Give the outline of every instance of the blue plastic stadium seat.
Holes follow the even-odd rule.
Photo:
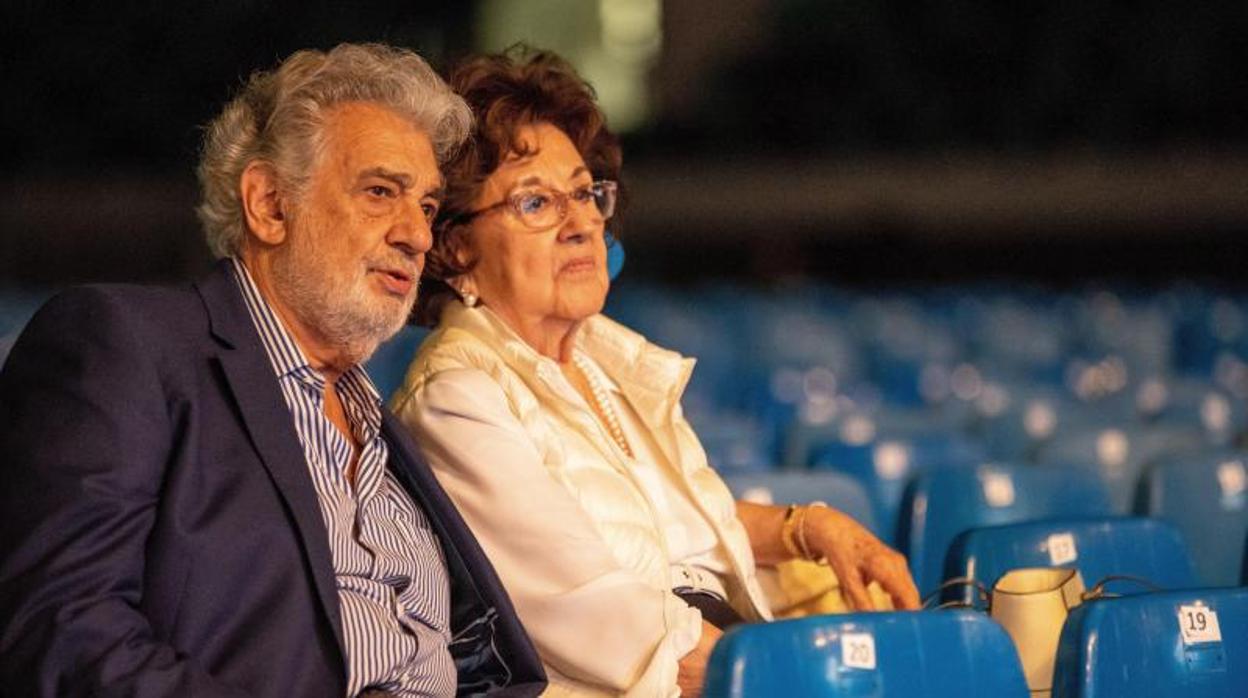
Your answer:
[[[726,474],[722,476],[737,499],[765,504],[803,504],[815,501],[821,501],[845,513],[878,535],[878,529],[870,501],[862,487],[855,479],[843,474],[832,472],[779,472],[767,474]]]
[[[1025,698],[1029,695],[1014,646],[1001,626],[980,613],[964,611],[930,611],[850,614],[735,626],[718,641],[709,661],[704,695],[708,698],[757,698],[803,696],[895,698],[922,696],[926,698]]]
[[[1067,419],[1078,419],[1078,408],[1063,394],[1051,389],[1044,389],[1025,382],[1019,381],[1005,387],[1009,402],[1004,409],[994,414],[986,416],[980,428],[990,457],[1015,462],[1034,462],[1047,443]]]
[[[383,400],[388,401],[391,395],[401,386],[407,370],[420,344],[429,333],[428,329],[409,325],[400,330],[396,335],[381,345],[366,364],[366,369]]]
[[[1128,575],[1142,578],[1163,589],[1182,589],[1200,586],[1189,554],[1179,533],[1173,526],[1155,519],[1120,517],[1094,518],[1056,519],[971,529],[958,535],[950,546],[945,559],[944,578],[967,577],[991,589],[999,578],[1011,569],[1030,567],[1062,567],[1078,569],[1089,588],[1110,575]],[[943,599],[971,602],[976,599],[972,588],[959,587],[947,590]],[[1143,592],[1150,589],[1128,582],[1109,584],[1106,588],[1114,593]]]
[[[959,434],[945,433],[917,433],[896,438],[882,437],[863,444],[834,441],[822,444],[812,459],[812,467],[821,470],[825,469],[847,474],[860,481],[870,497],[886,541],[893,544],[897,542],[902,501],[907,483],[916,475],[930,470],[952,466],[972,465],[984,461],[984,451],[977,443]]]
[[[767,447],[766,428],[751,417],[730,413],[710,413],[694,414],[690,413],[689,418],[711,465],[722,475],[732,473],[768,472],[775,470],[775,463]]]
[[[1114,513],[1105,486],[1095,475],[1081,469],[1027,466],[987,465],[950,467],[922,474],[910,484],[902,512],[903,520],[902,550],[909,558],[910,566],[920,593],[926,596],[940,584],[946,550],[957,535],[971,528],[1061,517],[1102,516]]]
[[[1248,534],[1248,459],[1240,454],[1226,454],[1220,457],[1209,457],[1187,461],[1176,461],[1147,470],[1141,483],[1138,512],[1170,521],[1181,531],[1192,555],[1199,575],[1205,584],[1213,586],[1234,586],[1239,580],[1245,538]]]
[[[1041,452],[1038,459],[1041,464],[1082,467],[1097,474],[1109,489],[1116,512],[1122,514],[1130,513],[1137,485],[1145,467],[1173,453],[1197,453],[1207,444],[1199,427],[1154,425],[1146,427],[1130,424],[1114,423],[1070,429],[1057,433]]]
[[[1248,691],[1248,589],[1202,589],[1131,596],[1087,602],[1072,610],[1062,630],[1055,668],[1053,698],[1172,698],[1179,696],[1207,698],[1244,698]],[[1211,642],[1215,614],[1221,640]]]

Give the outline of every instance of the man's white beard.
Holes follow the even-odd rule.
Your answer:
[[[303,323],[317,332],[327,341],[342,349],[351,363],[362,363],[372,355],[380,343],[396,334],[406,323],[417,297],[417,288],[405,299],[378,295],[369,288],[368,267],[406,268],[419,283],[414,264],[396,251],[394,259],[355,260],[352,268],[331,269],[318,255],[306,229],[292,236],[287,246],[274,258],[273,271],[276,283],[287,304]]]

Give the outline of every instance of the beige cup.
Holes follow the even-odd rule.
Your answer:
[[[1049,697],[1052,687],[1054,663],[1061,630],[1070,609],[1080,604],[1085,587],[1078,570],[1057,568],[1025,568],[1010,571],[999,579],[993,590],[991,601],[991,616],[1004,626],[1017,648],[1029,688],[1034,696]]]

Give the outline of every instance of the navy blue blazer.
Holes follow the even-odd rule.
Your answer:
[[[328,542],[312,481],[286,403],[226,262],[191,290],[123,286],[90,286],[62,293],[38,312],[13,348],[0,375],[0,696],[344,696],[346,675],[337,591]],[[387,410],[383,423],[392,471],[427,515],[444,548],[452,585],[452,651],[463,694],[497,691],[507,695],[537,695],[545,685],[544,670],[495,572],[405,431]]]

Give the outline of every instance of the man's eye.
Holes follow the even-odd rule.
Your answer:
[[[392,198],[395,194],[392,188],[382,185],[374,185],[366,188],[366,190],[370,195],[381,198]]]
[[[521,195],[517,199],[518,207],[521,213],[526,215],[539,213],[549,205],[550,201],[550,197],[543,193],[530,193]]]
[[[439,207],[437,204],[427,203],[422,205],[422,210],[427,222],[432,223],[436,218],[439,211]]]

